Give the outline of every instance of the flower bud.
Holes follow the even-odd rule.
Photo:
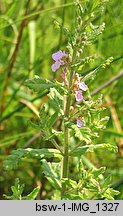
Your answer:
[[[87,43],[84,41],[82,41],[82,45],[85,45]]]
[[[76,38],[76,43],[79,44],[80,44],[81,41],[79,37]]]
[[[82,51],[84,50],[80,49],[77,51],[81,54],[84,52]]]
[[[77,20],[79,25],[82,26],[82,20],[80,16],[79,16]]]
[[[83,41],[87,41],[87,36],[85,35],[82,39]]]

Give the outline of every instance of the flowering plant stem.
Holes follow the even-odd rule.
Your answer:
[[[66,98],[66,100],[64,108],[65,109],[64,114],[64,155],[63,159],[62,174],[62,178],[68,178],[69,164],[69,151],[67,150],[69,150],[68,146],[69,148],[69,130],[67,124],[66,126],[66,121],[70,120],[69,119],[70,110],[71,102],[71,93],[73,81],[74,73],[75,72],[71,70],[69,81],[69,85],[68,94]],[[66,190],[66,186],[62,183],[61,198],[62,199]]]

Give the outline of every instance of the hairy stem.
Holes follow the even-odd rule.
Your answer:
[[[66,124],[66,123],[69,119],[70,112],[71,100],[71,89],[73,81],[74,72],[72,70],[71,72],[69,82],[69,89],[68,94],[66,100],[66,104],[64,110],[65,108],[64,115],[64,155],[63,159],[62,174],[62,178],[68,178],[69,164],[69,151],[68,153],[69,147],[68,149],[69,145],[69,130],[67,125]],[[63,183],[62,185],[61,195],[61,199],[63,199],[65,191],[66,191],[66,187]]]

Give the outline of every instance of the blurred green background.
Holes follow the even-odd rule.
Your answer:
[[[41,199],[48,199],[53,193],[53,189],[44,177],[41,170],[39,161],[35,159],[23,159],[18,169],[11,171],[5,171],[2,165],[3,161],[10,153],[13,149],[29,147],[38,148],[46,147],[51,145],[51,143],[44,143],[37,130],[29,127],[28,122],[31,118],[34,122],[37,118],[37,112],[43,103],[47,101],[47,97],[40,98],[27,89],[23,84],[26,79],[34,76],[34,74],[53,80],[55,77],[51,70],[52,59],[51,58],[52,53],[60,49],[64,50],[67,43],[66,38],[61,30],[56,27],[55,20],[57,20],[68,28],[72,30],[74,22],[74,5],[72,0],[31,0],[29,6],[27,19],[24,28],[22,26],[28,1],[22,0],[1,0],[0,3],[0,87],[0,148],[0,199],[3,199],[3,193],[10,194],[10,186],[14,184],[15,177],[20,178],[21,182],[26,184],[25,195],[38,185],[42,186],[38,198]],[[106,166],[107,168],[105,175],[107,176],[111,175],[112,179],[112,186],[121,192],[117,199],[123,199],[123,134],[122,130],[123,126],[123,76],[98,94],[93,97],[96,98],[103,94],[103,106],[107,108],[106,113],[110,118],[106,129],[100,133],[99,143],[106,142],[119,147],[119,151],[117,154],[99,150],[92,154],[87,154],[86,158],[97,167]],[[114,60],[110,67],[97,74],[95,80],[91,81],[89,88],[91,92],[98,88],[103,84],[119,73],[123,70],[123,0],[110,0],[107,4],[101,17],[97,17],[101,22],[106,22],[106,27],[104,32],[92,46],[87,49],[87,55],[96,54],[97,60],[83,69],[82,73],[87,72],[96,67],[108,57],[113,56]],[[17,46],[18,36],[23,29],[19,46],[19,48],[16,53],[14,65],[11,65],[15,48]],[[36,140],[31,141],[31,138],[37,134]],[[73,163],[73,167],[77,164]]]

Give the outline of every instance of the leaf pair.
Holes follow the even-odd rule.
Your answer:
[[[17,178],[15,181],[15,185],[10,187],[12,188],[11,189],[13,194],[10,196],[4,195],[6,194],[2,195],[7,199],[12,200],[34,200],[37,196],[39,192],[40,188],[39,186],[35,188],[34,189],[31,193],[26,196],[22,196],[22,194],[24,190],[24,184],[21,185],[20,182],[21,181]]]

